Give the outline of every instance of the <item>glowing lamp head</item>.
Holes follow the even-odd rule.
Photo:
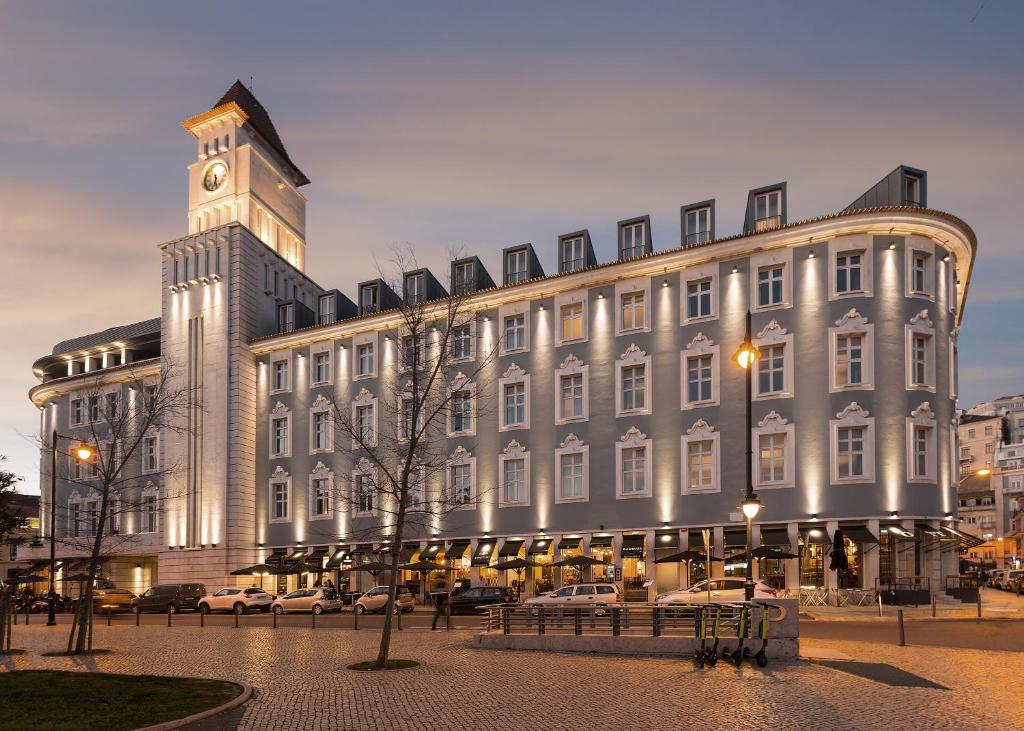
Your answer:
[[[988,476],[992,473],[988,467],[977,470],[976,475],[982,477]]]
[[[753,520],[759,512],[763,505],[759,500],[755,494],[752,494],[741,503],[740,507],[747,519]]]
[[[77,458],[82,461],[91,461],[95,455],[94,449],[88,445],[83,444],[76,447],[74,451]]]
[[[760,358],[760,351],[749,339],[745,339],[731,359],[744,370],[750,367]]]

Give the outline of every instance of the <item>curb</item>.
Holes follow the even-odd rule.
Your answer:
[[[181,727],[210,717],[235,708],[247,702],[252,697],[253,689],[249,684],[241,682],[227,681],[242,687],[242,692],[231,700],[219,706],[196,713],[186,717],[136,729],[133,731],[172,731]]]

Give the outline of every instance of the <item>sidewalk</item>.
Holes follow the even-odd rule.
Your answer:
[[[880,618],[878,606],[816,607],[800,607],[801,618],[822,621],[891,621],[897,616],[898,610],[902,609],[905,620],[917,620],[932,619],[932,605],[898,607],[889,605],[882,605],[882,614]],[[982,619],[1015,619],[1024,620],[1024,596],[1019,597],[1012,593],[995,589],[983,588],[981,594],[982,604],[981,615]],[[945,595],[939,595],[936,605],[935,619],[978,619],[977,603],[961,603]]]

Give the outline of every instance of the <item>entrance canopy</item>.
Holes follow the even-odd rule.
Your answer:
[[[645,538],[645,534],[635,534],[633,535],[627,535],[623,536],[623,542],[620,554],[622,558],[629,558],[642,559],[644,554]]]

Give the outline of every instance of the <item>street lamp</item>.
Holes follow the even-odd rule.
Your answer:
[[[50,542],[48,615],[47,626],[56,626],[55,611],[55,563],[56,501],[56,494],[58,459],[58,438],[70,439],[72,438],[61,435],[54,428],[51,439],[51,489],[49,538]],[[87,444],[79,444],[72,452],[73,456],[83,462],[91,462],[95,457],[95,450]]]
[[[744,589],[746,601],[751,601],[754,596],[752,547],[752,522],[762,505],[753,491],[752,478],[752,374],[755,364],[760,356],[760,350],[752,343],[751,330],[751,314],[748,309],[746,316],[744,339],[732,359],[745,373],[746,403],[746,485],[743,503],[740,506],[746,518],[747,571]]]

